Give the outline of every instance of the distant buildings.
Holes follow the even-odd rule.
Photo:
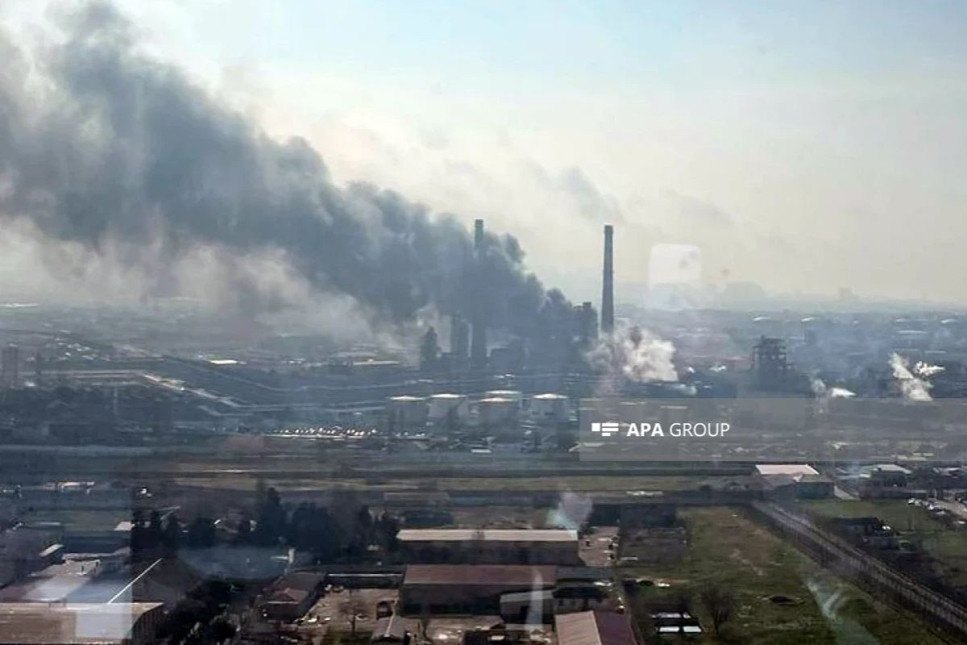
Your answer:
[[[20,372],[20,357],[19,348],[12,344],[0,350],[0,386],[11,388],[19,386]]]

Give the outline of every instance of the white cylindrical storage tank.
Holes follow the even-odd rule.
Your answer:
[[[427,399],[420,397],[403,395],[391,397],[387,400],[386,410],[389,422],[391,428],[398,429],[423,427],[426,423],[428,415]]]
[[[445,420],[455,415],[458,420],[464,420],[467,414],[467,409],[466,396],[460,394],[446,393],[432,395],[429,400],[429,407],[428,412],[430,420],[437,422]]]
[[[523,401],[523,393],[518,390],[492,390],[486,392],[484,398],[487,399],[496,398],[512,400],[519,408]]]
[[[516,425],[519,407],[517,402],[510,398],[494,397],[489,397],[479,401],[478,408],[480,423],[485,426],[512,425]]]
[[[531,400],[531,414],[534,420],[540,422],[558,423],[567,421],[568,415],[568,397],[564,395],[552,393],[545,393],[533,396]]]

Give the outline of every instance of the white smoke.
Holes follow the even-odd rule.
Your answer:
[[[621,377],[639,384],[654,381],[678,381],[678,376],[673,361],[676,349],[672,342],[662,339],[648,331],[635,326],[618,329],[612,335],[602,335],[588,353],[588,360],[594,368],[604,374],[608,385],[613,387]]]
[[[937,375],[945,370],[944,366],[933,365],[920,361],[914,367],[913,371],[918,377],[927,378]]]
[[[848,389],[834,386],[829,388],[820,378],[813,378],[811,384],[813,392],[817,398],[831,399],[832,398],[853,398],[857,394]]]
[[[893,376],[897,381],[903,395],[906,399],[914,401],[932,401],[929,391],[932,385],[924,379],[917,376],[911,371],[906,360],[897,353],[892,353],[889,362],[893,372]],[[920,363],[914,369],[919,371]]]
[[[561,496],[556,508],[550,512],[547,522],[548,526],[559,527],[574,530],[579,530],[590,516],[593,509],[593,503],[590,496],[569,491],[564,491]]]

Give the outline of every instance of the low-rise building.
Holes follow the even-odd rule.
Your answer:
[[[0,603],[0,645],[140,645],[155,642],[155,633],[163,615],[163,605],[159,603],[102,603],[78,604]]]
[[[834,482],[807,464],[760,464],[755,466],[756,476],[760,483],[765,494],[771,497],[791,497],[805,499],[817,499],[833,497]]]
[[[412,563],[538,564],[579,564],[577,532],[572,530],[544,529],[403,529],[397,535],[405,561]]]
[[[636,639],[628,615],[602,611],[589,611],[559,615],[555,617],[555,624],[558,645],[636,645]]]
[[[283,576],[269,586],[260,597],[258,604],[261,616],[270,621],[290,622],[304,616],[320,596],[323,590],[324,574],[309,572],[294,572]]]
[[[408,566],[401,590],[400,605],[404,614],[415,615],[440,614],[499,614],[501,607],[501,595],[516,592],[538,592],[552,589],[556,586],[557,572],[556,567],[543,565],[534,566],[518,565],[464,565],[418,564]]]

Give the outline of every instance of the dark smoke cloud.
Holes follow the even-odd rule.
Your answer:
[[[241,268],[252,254],[279,252],[287,266],[317,293],[352,297],[375,320],[397,324],[411,321],[423,308],[466,314],[474,300],[485,300],[491,324],[527,335],[537,333],[545,317],[555,315],[569,304],[558,292],[545,292],[540,282],[523,268],[523,253],[514,237],[488,235],[483,260],[486,281],[475,289],[473,242],[465,227],[452,216],[434,215],[396,194],[367,185],[335,186],[319,154],[301,137],[279,142],[193,85],[180,70],[142,54],[132,27],[108,2],[93,2],[61,18],[64,38],[56,45],[24,51],[0,37],[0,136],[0,212],[6,218],[28,219],[49,241],[79,244],[99,254],[108,249],[125,264],[142,269],[147,261],[157,262],[150,290],[159,293],[178,293],[178,273],[165,268],[204,248],[220,259],[235,305],[251,314],[288,305],[278,293],[268,293]]]

